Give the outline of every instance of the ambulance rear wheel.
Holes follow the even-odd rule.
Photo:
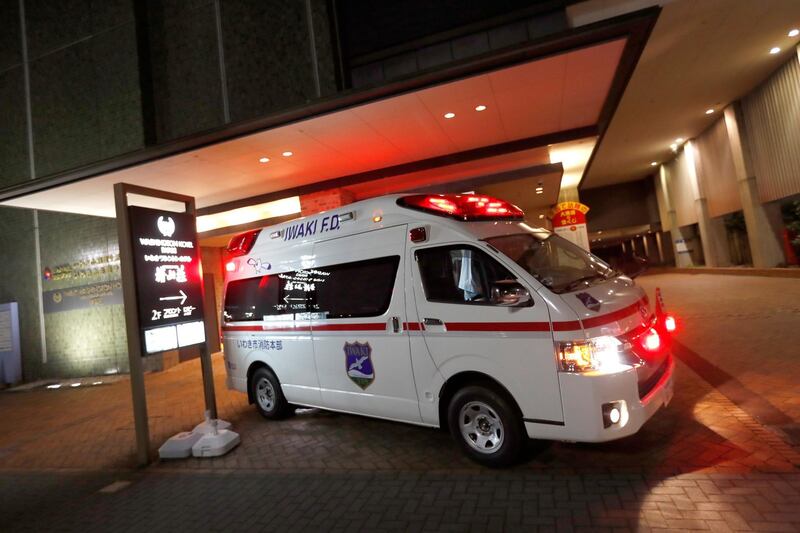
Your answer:
[[[512,404],[501,394],[487,387],[476,385],[461,388],[453,397],[448,407],[448,422],[451,434],[466,455],[477,462],[492,467],[502,467],[511,465],[518,460],[523,449],[525,438],[524,429]]]
[[[290,407],[284,396],[279,382],[276,376],[267,368],[261,367],[254,371],[250,380],[250,386],[253,400],[258,411],[262,416],[268,419],[283,419],[291,413]]]

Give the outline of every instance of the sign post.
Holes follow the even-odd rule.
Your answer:
[[[570,201],[557,204],[554,209],[553,222],[554,232],[588,251],[590,248],[585,215],[589,211],[589,207],[579,202],[574,202]]]
[[[142,357],[186,346],[201,344],[201,360],[206,408],[212,419],[217,417],[216,403],[210,353],[208,348],[206,326],[203,319],[204,295],[199,249],[197,243],[195,217],[196,211],[193,197],[120,183],[114,185],[120,255],[120,260],[132,393],[138,464],[143,466],[149,462],[149,431]],[[184,213],[128,205],[128,194],[183,203]]]

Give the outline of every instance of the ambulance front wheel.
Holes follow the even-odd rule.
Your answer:
[[[487,387],[475,385],[462,388],[453,397],[448,407],[448,422],[451,434],[462,449],[473,460],[490,467],[498,467],[509,466],[518,460],[523,449],[525,440],[524,429],[518,415],[510,402],[503,395]]]
[[[253,399],[257,409],[262,416],[268,419],[280,419],[284,418],[290,414],[291,409],[283,394],[280,384],[275,374],[265,367],[261,367],[254,371],[250,380],[250,386]]]

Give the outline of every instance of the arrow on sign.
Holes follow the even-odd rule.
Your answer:
[[[285,303],[289,303],[290,300],[297,301],[305,301],[305,298],[290,298],[288,295],[283,298]]]
[[[162,301],[169,300],[181,300],[180,304],[183,305],[185,302],[188,296],[181,290],[179,290],[180,294],[180,296],[176,296],[162,297],[158,299]]]

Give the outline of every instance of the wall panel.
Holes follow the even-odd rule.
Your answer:
[[[697,223],[697,216],[695,206],[695,201],[696,197],[692,181],[692,177],[688,171],[686,151],[684,150],[674,159],[666,165],[667,174],[670,185],[671,198],[676,214],[676,222],[679,227]]]
[[[791,60],[781,68],[759,87],[742,100],[746,137],[752,160],[760,197],[763,202],[771,201],[800,193],[800,119],[800,60],[794,55]]]
[[[710,216],[716,217],[740,210],[741,204],[730,145],[725,121],[721,118],[717,121],[695,140],[696,152],[695,156],[699,174],[700,184],[707,200]]]

